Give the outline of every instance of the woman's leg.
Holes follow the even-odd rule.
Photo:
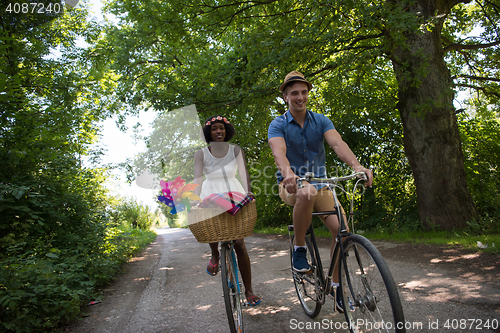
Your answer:
[[[218,242],[214,242],[216,243],[209,243],[211,249],[212,255],[207,266],[207,271],[210,275],[214,276],[217,275],[218,270],[219,266],[219,257]]]
[[[254,305],[260,301],[260,297],[254,295],[252,287],[251,267],[248,252],[245,244],[244,239],[239,239],[234,241],[234,247],[237,255],[238,263],[245,288],[245,295],[248,302]]]

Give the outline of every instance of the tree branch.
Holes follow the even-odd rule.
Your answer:
[[[464,45],[460,44],[453,44],[448,46],[443,49],[444,53],[447,53],[451,51],[472,50],[482,49],[500,45],[500,41],[490,43],[486,44]]]
[[[138,65],[147,64],[165,64],[166,62],[162,60],[146,60],[144,61],[140,61],[132,63],[131,64],[138,66]]]
[[[485,96],[494,96],[500,98],[500,93],[494,92],[495,91],[490,91],[486,88],[472,85],[464,84],[458,84],[455,86],[461,87],[474,89],[479,91],[483,92]]]
[[[471,0],[447,0],[446,2],[445,0],[446,6],[447,8],[451,8],[461,3],[467,4],[473,1]]]
[[[457,78],[465,78],[480,81],[485,81],[500,82],[500,79],[496,78],[488,77],[483,77],[468,75],[459,75],[461,76],[457,76]]]
[[[486,4],[493,7],[493,8],[498,15],[500,11],[500,6],[496,4],[491,1],[486,1]]]
[[[229,16],[223,17],[217,21],[207,26],[207,28],[216,27],[216,28],[221,27],[223,31],[218,34],[223,35],[227,30],[231,24],[235,19],[246,11],[254,7],[270,4],[279,1],[277,0],[268,0],[266,1],[241,1],[223,5],[212,6],[205,3],[201,6],[200,14],[196,15],[209,15],[216,11],[226,7],[232,7],[236,6],[239,7],[243,5],[243,8],[239,8],[231,14]],[[282,16],[286,14],[294,12],[303,9],[295,9],[290,11],[280,12],[276,14],[264,15],[259,15],[241,16],[241,18],[267,18],[277,16]],[[203,10],[203,6],[209,9],[207,11]],[[225,24],[222,22],[228,22]]]

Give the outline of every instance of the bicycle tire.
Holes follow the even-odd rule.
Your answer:
[[[314,250],[308,235],[306,237],[307,259],[313,269],[307,273],[299,273],[294,271],[293,264],[294,235],[292,236],[290,246],[290,258],[292,277],[297,295],[304,311],[309,317],[314,318],[320,313],[322,304],[317,301],[319,297],[318,293],[321,285],[320,274]]]
[[[243,332],[242,299],[240,291],[241,289],[238,277],[238,271],[235,252],[228,245],[223,243],[221,246],[221,274],[223,291],[227,316],[231,333],[238,333]]]
[[[391,332],[402,333],[406,332],[405,328],[404,315],[396,284],[385,261],[380,253],[370,241],[361,235],[351,235],[344,242],[344,259],[341,263],[339,273],[341,284],[341,295],[345,310],[344,313],[351,332],[356,333],[379,332]]]

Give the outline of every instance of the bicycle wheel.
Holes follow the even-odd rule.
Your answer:
[[[226,309],[230,330],[232,333],[243,332],[242,303],[239,280],[238,277],[238,269],[235,252],[230,248],[229,244],[223,244],[221,246],[221,272],[223,291]]]
[[[358,235],[351,235],[344,242],[344,261],[340,266],[339,272],[342,289],[341,295],[345,309],[344,313],[351,332],[359,333],[372,332],[396,332],[401,333],[406,332],[403,311],[396,285],[385,261],[374,245],[365,237]]]
[[[312,245],[308,235],[306,236],[307,258],[308,261],[311,266],[311,271],[304,273],[296,272],[293,268],[293,261],[292,257],[294,246],[294,236],[291,237],[290,252],[291,268],[294,285],[300,302],[305,312],[309,317],[314,318],[320,313],[321,308],[321,304],[319,303],[321,283],[321,277],[320,272]]]

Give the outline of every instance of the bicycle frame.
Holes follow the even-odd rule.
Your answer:
[[[223,241],[225,242],[221,242],[221,244],[226,244],[229,246],[229,250],[231,254],[231,258],[235,272],[235,276],[236,280],[235,282],[237,287],[237,291],[240,295],[242,294],[240,289],[239,276],[238,277],[239,270],[238,268],[236,255],[234,249],[234,245],[233,241]]]

